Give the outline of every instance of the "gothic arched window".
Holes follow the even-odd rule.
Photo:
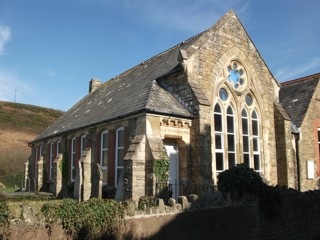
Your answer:
[[[222,82],[220,83],[215,96],[216,100],[214,107],[214,126],[213,130],[214,134],[214,152],[216,172],[220,172],[232,167],[239,163],[243,163],[258,172],[262,171],[261,129],[259,113],[260,113],[258,105],[246,71],[244,67],[239,60],[231,60],[224,68],[223,78],[219,78]]]
[[[226,111],[221,107],[219,103],[216,103],[214,110],[214,120],[215,142],[215,151],[216,167],[216,171],[219,172],[231,167],[235,166],[237,162],[236,151],[236,141],[235,120],[234,111],[231,105],[228,106]]]
[[[254,170],[259,171],[261,171],[260,154],[260,146],[259,141],[260,143],[259,134],[259,123],[257,114],[255,110],[253,110],[252,115],[252,130],[253,148],[253,166]]]
[[[215,152],[216,166],[216,170],[219,171],[223,171],[224,169],[224,153],[223,134],[223,129],[222,114],[221,107],[218,102],[215,106],[214,111],[214,119],[215,139]]]
[[[249,168],[250,164],[250,153],[249,134],[249,124],[247,111],[244,108],[241,113],[242,131],[242,143],[243,157],[243,161]]]
[[[232,108],[230,105],[227,109],[227,122],[226,120],[227,126],[227,134],[228,152],[228,164],[229,168],[230,168],[236,165],[236,151],[235,132],[234,117],[234,113]]]

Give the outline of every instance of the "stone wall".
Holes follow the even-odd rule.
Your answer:
[[[277,149],[276,153],[277,161],[277,165],[278,185],[285,186],[292,188],[297,188],[297,168],[295,158],[295,153],[293,149],[294,140],[294,136],[292,136],[291,120],[285,112],[283,108],[279,104],[275,104],[275,116],[274,121],[276,132],[276,145]]]
[[[279,85],[270,72],[254,45],[251,41],[242,25],[235,16],[230,16],[234,13],[230,12],[225,16],[189,48],[185,52],[184,64],[187,71],[187,77],[188,81],[191,85],[196,84],[201,88],[208,101],[206,104],[203,102],[193,103],[198,106],[193,108],[199,109],[193,122],[193,134],[191,139],[194,169],[194,181],[205,184],[212,179],[216,179],[215,166],[210,159],[214,159],[214,150],[212,146],[212,131],[211,127],[213,120],[213,108],[215,103],[219,97],[219,89],[223,86],[230,89],[233,94],[233,107],[238,111],[236,114],[238,121],[240,117],[239,109],[242,109],[245,104],[244,97],[249,92],[256,102],[255,106],[259,113],[259,118],[261,126],[261,147],[262,169],[264,176],[273,184],[277,184],[277,174],[276,147],[274,121],[274,101],[278,101],[278,95]],[[247,85],[245,89],[236,93],[228,84],[224,84],[227,77],[226,73],[227,65],[233,60],[240,62],[246,70],[247,80]],[[237,144],[236,153],[242,152],[241,146]],[[238,154],[238,163],[243,162],[242,155]],[[240,139],[240,135],[236,138]]]
[[[251,197],[245,201],[238,203],[232,203],[229,201],[222,201],[217,198],[208,205],[202,199],[198,199],[193,196],[193,202],[190,209],[188,208],[186,198],[181,198],[181,204],[177,204],[173,201],[170,206],[166,206],[159,204],[158,208],[145,209],[144,211],[136,211],[135,208],[128,208],[126,217],[121,226],[121,231],[117,239],[185,239],[190,240],[197,239],[225,239],[266,240],[273,239],[312,240],[319,239],[320,235],[320,191],[301,193],[291,190],[276,188],[272,188],[272,199],[267,199],[263,202]],[[24,203],[14,202],[9,203],[12,218],[10,222],[11,239],[50,239],[53,235],[55,239],[67,239],[60,225],[54,225],[51,237],[46,234],[47,230],[45,226],[45,222],[40,212],[43,202],[39,202],[25,201]],[[4,229],[1,229],[0,238],[4,236]]]
[[[301,188],[302,191],[313,189],[319,189],[319,158],[320,158],[317,132],[320,127],[320,100],[320,83],[318,83],[315,93],[311,100],[308,110],[300,127],[301,131],[299,143],[300,172]],[[314,178],[308,178],[307,173],[307,162],[311,160],[314,164]]]

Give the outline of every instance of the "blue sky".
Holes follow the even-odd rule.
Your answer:
[[[197,34],[211,26],[230,9],[234,10],[275,77],[281,82],[320,72],[320,27],[319,22],[320,0],[257,0],[253,1],[237,0],[89,0],[0,0],[0,101],[15,101],[20,102],[63,110],[67,110],[88,93],[89,79],[98,78],[104,82],[147,59]]]

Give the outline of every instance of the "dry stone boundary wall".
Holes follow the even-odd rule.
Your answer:
[[[237,203],[217,197],[210,197],[198,199],[196,195],[180,198],[177,204],[172,198],[167,207],[162,200],[158,200],[158,206],[153,208],[147,208],[143,211],[136,210],[134,202],[128,205],[126,216],[120,227],[121,231],[117,239],[191,239],[243,239],[247,240],[292,239],[297,239],[313,240],[320,239],[320,191],[301,193],[286,190],[284,195],[279,188],[279,194],[274,197],[281,198],[281,202],[271,208],[265,208],[261,206],[261,201],[251,196],[245,197],[242,201]],[[31,201],[9,203],[12,218],[10,224],[11,239],[50,239],[46,227],[45,221],[41,213],[41,206],[47,202]],[[51,239],[68,239],[59,223],[52,226]],[[0,233],[0,239],[6,239],[4,229]]]

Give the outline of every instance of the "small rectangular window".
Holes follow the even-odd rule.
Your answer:
[[[214,114],[214,123],[215,131],[217,131],[221,132],[222,130],[222,116],[218,114]]]
[[[227,116],[227,132],[230,133],[234,133],[234,123],[233,116]]]
[[[258,151],[258,138],[255,138],[254,136],[253,141],[253,151]]]
[[[222,135],[220,134],[215,134],[215,148],[218,149],[222,149]]]
[[[216,155],[216,170],[218,171],[222,171],[224,170],[223,157],[223,153],[221,153],[217,152]]]
[[[228,159],[229,169],[235,166],[236,164],[236,162],[235,153],[228,153]]]
[[[260,159],[259,155],[254,155],[254,170],[256,171],[260,171],[261,169],[260,163]]]
[[[247,134],[245,135],[249,134],[248,129],[248,120],[244,118],[242,120],[242,126],[243,134]]]
[[[228,134],[228,151],[235,151],[235,136],[231,134]]]
[[[250,167],[250,158],[249,154],[243,154],[244,158],[244,164],[249,167]]]
[[[258,121],[254,120],[252,120],[252,133],[254,136],[258,136]]]
[[[245,152],[249,152],[249,137],[247,136],[243,136],[243,151]]]

